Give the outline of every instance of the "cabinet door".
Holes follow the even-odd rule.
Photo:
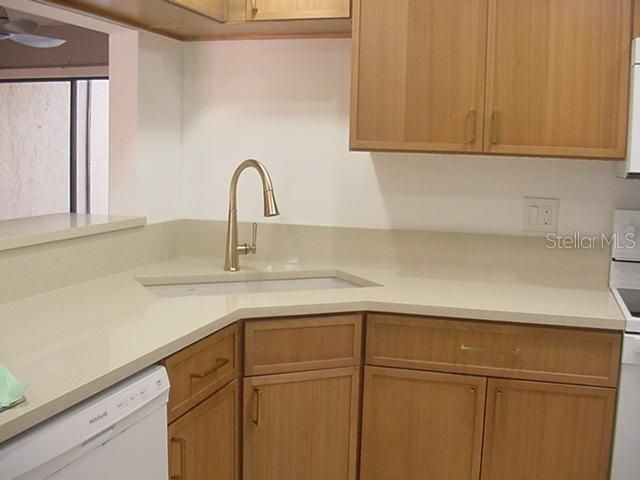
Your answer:
[[[218,21],[223,22],[226,20],[226,0],[166,0],[184,8],[203,15]]]
[[[489,32],[485,151],[505,154],[621,158],[625,154],[631,26],[631,0],[489,0]]]
[[[436,151],[470,152],[482,150],[483,115],[487,15],[487,0],[354,0],[352,95],[351,118],[351,148],[357,150]]]
[[[365,367],[364,407],[362,445],[361,478],[368,480],[422,480],[427,478],[442,479],[470,480],[479,478],[486,381],[483,377],[457,375],[373,367]]]
[[[359,398],[358,392],[359,368],[344,368],[324,371],[286,374],[247,378],[244,384],[244,480],[355,480],[356,450]]]
[[[350,0],[246,0],[246,18],[249,20],[276,20],[299,19],[328,18],[348,18],[350,15]]]
[[[615,389],[587,387],[506,380],[489,380],[482,474],[482,480],[607,480],[609,476],[610,453],[615,403]]]
[[[233,382],[171,424],[168,431],[169,443],[169,470],[171,479],[239,480],[239,389],[238,380]]]

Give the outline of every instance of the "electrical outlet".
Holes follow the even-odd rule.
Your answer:
[[[525,232],[540,233],[550,233],[557,232],[559,205],[559,199],[549,198],[544,198],[524,197],[523,220],[523,229]]]

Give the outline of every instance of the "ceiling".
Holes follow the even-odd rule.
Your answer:
[[[27,19],[32,20],[36,22],[42,26],[56,26],[67,25],[63,23],[55,20],[30,14],[17,10],[13,9],[5,8],[9,16],[10,20]]]

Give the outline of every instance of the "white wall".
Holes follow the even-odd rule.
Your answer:
[[[181,217],[180,198],[180,176],[182,128],[182,83],[183,43],[148,33],[140,32],[139,37],[138,82],[138,122],[137,126],[136,185],[140,213],[155,220]]]
[[[145,32],[125,32],[110,35],[110,131],[109,210],[111,214],[134,215],[144,215],[153,220],[176,218],[180,216],[180,177],[182,126],[182,75],[183,47],[180,42]]]
[[[110,139],[109,202],[111,214],[134,215],[144,215],[153,220],[181,217],[180,198],[180,177],[182,126],[182,77],[183,47],[180,42],[145,32],[135,33],[124,32],[110,35]]]
[[[640,208],[640,183],[616,179],[614,162],[427,155],[348,153],[350,41],[346,39],[316,40],[240,41],[185,44],[183,124],[183,173],[182,177],[183,215],[198,218],[224,219],[226,215],[228,182],[234,167],[246,157],[256,157],[267,165],[272,175],[282,215],[274,220],[286,223],[513,234],[522,234],[522,196],[560,197],[559,231],[599,232],[609,230],[612,209],[616,207]],[[257,177],[242,179],[240,190],[240,219],[260,219],[261,203]]]

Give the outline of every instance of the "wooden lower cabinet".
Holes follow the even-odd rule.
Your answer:
[[[174,386],[172,415],[179,417],[169,425],[169,468],[171,480],[411,480],[609,480],[621,333],[475,322],[367,313],[364,372],[362,365],[362,338],[363,316],[359,314],[246,322],[245,329],[245,378],[224,385],[223,380],[242,371],[237,345],[241,330],[233,326],[175,354],[164,362]]]
[[[429,478],[447,480],[470,480],[479,478],[486,383],[486,378],[480,377],[373,367],[365,367],[361,478],[365,480],[420,480]]]
[[[482,480],[607,480],[609,476],[609,468],[616,393],[614,389],[553,384],[510,380],[488,380],[487,409],[482,468]]]
[[[356,480],[356,451],[359,403],[359,368],[342,368],[332,370],[253,377],[244,379],[244,409],[243,468],[244,480]]]
[[[170,425],[168,430],[169,446],[169,465],[170,479],[179,480],[239,480],[239,405],[239,382],[235,380],[181,417]]]

